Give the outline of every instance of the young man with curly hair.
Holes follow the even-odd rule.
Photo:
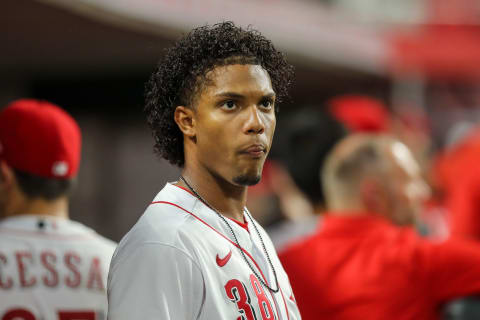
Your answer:
[[[195,29],[169,49],[146,86],[146,113],[155,141],[155,150],[160,156],[183,169],[179,181],[166,184],[137,223],[121,242],[114,256],[109,277],[109,320],[134,319],[263,319],[301,319],[288,279],[278,259],[269,237],[245,207],[248,186],[259,182],[264,162],[270,149],[276,122],[275,111],[277,102],[286,96],[293,74],[293,68],[268,40],[256,31],[242,29],[229,22]]]

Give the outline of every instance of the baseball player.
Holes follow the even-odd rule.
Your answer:
[[[0,112],[0,218],[0,305],[0,320],[97,320],[106,318],[107,305],[106,290],[107,271],[116,244],[100,236],[82,224],[69,220],[68,208],[70,191],[75,181],[80,159],[81,134],[78,125],[68,114],[58,107],[46,101],[24,99],[13,102]]]
[[[146,111],[149,124],[153,131],[156,151],[164,158],[183,169],[179,181],[167,184],[154,199],[138,222],[122,240],[112,260],[108,282],[109,320],[133,319],[201,319],[294,320],[300,317],[289,282],[268,236],[246,208],[247,187],[260,181],[263,164],[270,148],[275,127],[275,104],[285,95],[292,76],[292,68],[270,42],[256,31],[242,29],[229,22],[195,29],[169,49],[148,83],[146,89]]]

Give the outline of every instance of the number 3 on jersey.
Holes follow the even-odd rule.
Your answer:
[[[230,279],[225,286],[226,293],[228,298],[237,305],[238,310],[241,315],[236,320],[258,320],[254,309],[251,304],[251,300],[247,289],[244,283],[236,279]],[[263,288],[256,277],[251,273],[250,278],[251,286],[256,296],[261,315],[261,320],[274,320],[275,316],[272,308]]]

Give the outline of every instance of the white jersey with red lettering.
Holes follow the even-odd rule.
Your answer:
[[[102,237],[82,224],[66,219],[32,215],[23,215],[0,220],[0,320],[101,320],[106,318],[107,305],[106,290],[107,273],[112,255],[116,246],[114,242]]]
[[[109,310],[107,319],[114,320],[140,319],[185,320],[200,319],[204,320],[221,319],[270,320],[299,320],[300,316],[288,278],[280,263],[274,248],[268,236],[260,225],[245,215],[246,226],[226,218],[245,253],[246,258],[256,272],[251,270],[237,246],[229,228],[219,216],[187,190],[172,184],[167,184],[129,233],[122,239],[114,255],[110,268],[108,287]],[[277,274],[280,290],[275,294],[261,284],[260,277],[272,287],[276,289],[273,272],[253,224],[259,231]]]

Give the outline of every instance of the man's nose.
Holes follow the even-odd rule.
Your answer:
[[[259,111],[257,106],[255,105],[251,105],[253,106],[248,107],[246,111],[247,112],[247,116],[245,124],[245,128],[244,131],[249,134],[259,134],[263,133],[265,129],[265,125],[260,113],[262,111]]]

